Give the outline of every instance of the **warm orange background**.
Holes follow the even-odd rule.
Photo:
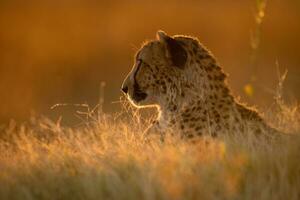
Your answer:
[[[260,88],[255,88],[254,97],[247,97],[243,91],[243,87],[247,84],[254,69],[250,61],[250,32],[255,30],[255,0],[244,0],[240,1],[226,0],[209,1],[205,0],[141,1],[130,1],[62,0],[58,1],[48,0],[22,0],[0,1],[0,124],[12,118],[19,120],[24,120],[34,112],[56,118],[61,114],[66,121],[74,121],[72,117],[76,108],[64,107],[50,110],[51,106],[57,103],[87,103],[93,106],[98,102],[100,81],[106,81],[104,110],[108,112],[118,110],[119,106],[110,102],[119,101],[120,93],[119,89],[123,79],[131,67],[134,53],[141,43],[147,39],[153,39],[157,30],[162,29],[170,34],[184,34],[196,36],[217,56],[219,61],[230,76],[230,84],[235,94],[242,96],[243,100],[264,107],[272,102],[272,94],[277,82],[276,61],[278,61],[281,71],[288,68],[289,72],[285,85],[285,97],[290,100],[300,99],[300,0],[268,0],[264,21],[262,25],[261,43],[257,55],[256,79]]]

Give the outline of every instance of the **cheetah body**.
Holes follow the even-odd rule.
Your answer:
[[[159,112],[157,119],[147,131],[149,133],[153,132],[163,134],[167,132],[174,133],[178,133],[180,136],[189,138],[202,135],[216,136],[222,134],[245,131],[247,129],[251,129],[255,133],[265,132],[273,129],[266,124],[257,111],[239,103],[233,96],[230,91],[226,81],[226,75],[221,68],[212,54],[195,38],[181,35],[171,37],[160,30],[157,34],[157,40],[151,41],[143,45],[136,55],[134,67],[125,80],[122,87],[127,96],[133,104],[139,107],[156,106]]]

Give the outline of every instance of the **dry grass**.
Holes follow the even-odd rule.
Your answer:
[[[252,138],[241,136],[229,137],[209,142],[201,141],[196,144],[191,144],[173,137],[168,137],[164,144],[155,138],[145,143],[142,133],[145,123],[136,112],[128,112],[133,115],[126,119],[122,114],[108,115],[101,112],[94,115],[88,113],[88,119],[82,127],[74,128],[62,127],[59,122],[55,123],[47,119],[31,119],[30,123],[19,126],[13,122],[1,131],[0,152],[0,199],[144,199],[300,199],[300,137],[293,135],[293,140],[288,140],[269,145],[264,141],[253,143]],[[290,107],[285,106],[280,109],[280,120],[273,119],[275,124],[281,128],[299,131],[300,118],[298,112],[287,112]],[[274,114],[270,116],[278,116]]]

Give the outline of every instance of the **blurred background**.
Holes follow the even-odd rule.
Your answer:
[[[65,106],[49,109],[57,103],[67,103],[71,104],[84,103],[95,106],[99,100],[101,82],[105,82],[104,97],[104,112],[114,112],[120,110],[119,100],[121,95],[120,90],[120,85],[133,64],[133,57],[135,52],[146,39],[154,39],[157,30],[162,29],[171,35],[178,34],[194,35],[212,51],[225,70],[229,75],[229,83],[235,95],[240,96],[241,100],[254,104],[263,109],[273,102],[274,91],[278,84],[278,65],[281,72],[288,69],[288,75],[284,85],[284,98],[290,102],[300,100],[300,0],[268,0],[266,6],[262,0],[245,0],[241,1],[227,0],[218,0],[212,1],[202,0],[130,1],[62,0],[58,1],[48,0],[0,0],[0,125],[12,119],[19,121],[25,120],[34,113],[47,116],[55,120],[61,115],[65,124],[72,124],[77,123],[74,113],[77,108],[70,106]]]

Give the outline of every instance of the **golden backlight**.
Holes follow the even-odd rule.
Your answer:
[[[58,103],[67,103],[71,104],[86,103],[92,106],[98,103],[100,82],[106,82],[104,109],[109,112],[119,110],[119,103],[111,103],[119,100],[121,83],[132,65],[135,52],[145,40],[155,38],[156,31],[161,29],[170,34],[183,34],[195,36],[211,50],[229,75],[230,84],[235,94],[240,96],[248,102],[257,104],[262,107],[271,103],[273,96],[272,92],[277,84],[277,76],[276,61],[282,71],[288,69],[288,75],[284,87],[285,95],[291,99],[299,99],[300,55],[300,21],[299,2],[291,0],[281,1],[270,1],[262,8],[257,6],[254,0],[240,1],[169,1],[53,1],[48,0],[40,1],[1,1],[0,6],[0,122],[5,122],[12,118],[20,120],[24,120],[34,113],[45,114],[55,119],[62,114],[64,121],[77,122],[74,118],[74,107],[62,107],[51,111],[50,107]],[[256,84],[253,88],[248,84]],[[255,57],[253,62],[253,48]]]
[[[300,199],[300,52],[300,0],[294,0],[130,0],[126,1],[108,0],[0,0],[0,200],[54,199],[115,200],[209,200],[232,199],[287,200]],[[228,76],[229,84],[235,96],[239,96],[241,101],[258,107],[262,117],[255,111],[233,100],[223,82],[225,75],[219,69],[212,58],[207,59],[217,72],[213,78],[208,74],[206,79],[194,72],[202,68],[208,72],[213,68],[189,64],[188,72],[177,89],[181,93],[167,93],[165,102],[176,102],[167,106],[167,115],[159,114],[163,120],[153,122],[153,110],[134,108],[120,91],[122,83],[132,67],[135,53],[145,41],[154,39],[158,30],[162,30],[170,35],[181,34],[195,36],[213,53]],[[126,80],[133,80],[130,87],[122,87],[128,97],[132,88],[145,100],[145,96],[134,83],[148,80],[150,71],[158,77],[151,81],[163,89],[161,79],[174,77],[167,66],[175,66],[174,57],[181,58],[185,63],[187,56],[175,45],[178,53],[168,57],[165,50],[171,47],[174,40],[161,31],[158,44],[166,68],[154,71],[138,56],[136,68],[143,66],[137,82],[134,74]],[[201,98],[190,98],[202,92],[195,87],[188,89],[196,84],[207,97],[203,102]],[[157,96],[153,88],[148,103]],[[189,132],[197,131],[198,137],[190,138]],[[146,56],[152,60],[157,51],[153,51]],[[203,85],[198,80],[211,82],[210,87]],[[153,134],[146,134],[150,127],[155,128]],[[196,44],[196,53],[188,54],[198,59],[195,55],[200,48]],[[187,103],[181,110],[176,107]],[[182,72],[178,67],[175,72]]]

